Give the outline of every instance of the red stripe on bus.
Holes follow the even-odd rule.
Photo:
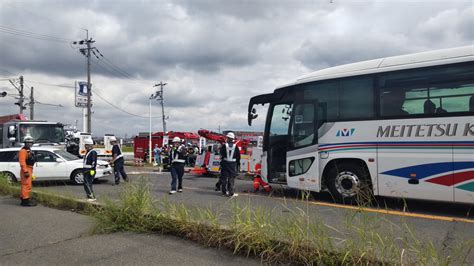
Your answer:
[[[441,176],[427,180],[425,181],[428,182],[446,186],[450,186],[470,180],[474,180],[474,171],[465,171],[467,172],[462,172],[458,173]]]

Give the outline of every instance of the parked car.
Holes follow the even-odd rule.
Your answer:
[[[32,147],[32,151],[35,153],[37,160],[32,173],[36,176],[36,181],[51,180],[70,180],[77,184],[83,184],[83,160],[57,147],[40,147]],[[18,160],[18,151],[21,149],[17,147],[13,148],[0,149],[0,172],[7,176],[7,178],[13,182],[20,181],[20,166]],[[108,162],[100,160],[98,159],[95,179],[105,177],[112,174],[113,170]]]

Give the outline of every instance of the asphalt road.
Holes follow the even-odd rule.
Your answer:
[[[164,199],[174,202],[183,203],[190,207],[210,208],[222,212],[224,218],[236,205],[258,207],[271,212],[271,217],[292,217],[302,211],[308,213],[312,221],[329,225],[334,228],[334,237],[345,237],[338,232],[345,232],[348,222],[369,220],[374,221],[381,221],[376,230],[383,234],[390,230],[394,236],[400,237],[405,236],[408,232],[406,228],[410,228],[417,238],[423,241],[431,241],[437,248],[446,250],[446,247],[450,247],[467,240],[474,239],[474,215],[469,206],[445,204],[434,202],[410,201],[405,202],[384,198],[378,199],[381,207],[377,207],[361,210],[356,207],[332,204],[329,196],[324,193],[315,194],[315,198],[308,200],[302,200],[298,191],[283,187],[274,187],[275,191],[270,196],[263,192],[255,194],[250,192],[252,188],[252,180],[236,180],[236,190],[240,195],[235,198],[230,199],[221,196],[220,192],[214,191],[215,178],[197,176],[190,174],[185,174],[184,181],[184,192],[168,195],[170,187],[170,175],[167,171],[162,173],[150,168],[143,168],[127,167],[127,171],[130,175],[132,182],[136,182],[140,177],[144,177],[152,186],[152,195],[157,199]],[[76,186],[59,182],[35,183],[36,189],[48,191],[83,199],[85,195],[82,186]],[[123,183],[118,186],[113,186],[113,176],[94,184],[94,189],[99,201],[106,199],[117,199],[123,187]],[[399,212],[395,210],[404,210],[410,212]],[[470,258],[474,263],[474,253]],[[460,220],[451,222],[452,218]]]
[[[119,233],[100,235],[91,235],[93,221],[90,217],[68,211],[62,211],[40,206],[29,208],[20,207],[18,200],[7,197],[0,197],[0,265],[89,265],[93,264],[108,265],[260,265],[260,261],[255,259],[232,255],[229,251],[203,247],[192,242],[169,236],[153,234]]]

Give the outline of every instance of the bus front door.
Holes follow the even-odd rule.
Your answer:
[[[273,93],[260,95],[252,97],[250,100],[248,108],[248,123],[251,127],[252,120],[256,119],[258,115],[253,105],[260,105],[270,104],[266,119],[261,158],[261,176],[265,182],[286,184],[286,156],[288,140],[289,125],[292,105],[288,103],[292,101],[284,92],[278,91]]]
[[[296,101],[292,109],[290,124],[288,135],[288,147],[286,157],[287,172],[286,173],[288,186],[303,190],[320,191],[318,152],[317,109],[318,104],[317,101]]]

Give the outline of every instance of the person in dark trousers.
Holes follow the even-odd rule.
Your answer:
[[[87,199],[87,201],[95,201],[96,199],[93,190],[92,185],[94,180],[97,162],[97,153],[93,148],[93,140],[88,138],[84,140],[85,148],[87,152],[86,157],[85,155],[83,163],[84,173],[84,188],[86,193]]]
[[[20,167],[21,167],[20,173],[21,183],[21,191],[20,195],[21,201],[21,206],[28,207],[36,206],[38,204],[32,199],[30,199],[30,195],[32,186],[33,172],[33,167],[36,161],[35,154],[31,151],[31,147],[34,143],[34,139],[30,136],[26,136],[24,139],[24,146],[20,150],[18,155]]]
[[[120,181],[120,175],[124,181],[128,183],[128,177],[124,169],[124,160],[122,152],[120,147],[117,142],[117,140],[114,136],[110,138],[110,142],[113,146],[112,149],[112,158],[111,163],[113,163],[114,170],[115,184],[115,185],[119,185]]]
[[[238,167],[240,164],[240,150],[234,142],[235,137],[234,133],[230,132],[226,135],[227,140],[225,144],[223,144],[220,150],[221,158],[221,190],[224,196],[233,197],[238,196],[238,194],[234,192],[234,185],[235,177],[238,176]]]
[[[185,147],[181,143],[181,139],[178,137],[174,137],[172,143],[173,141],[173,146],[170,151],[171,172],[172,180],[171,185],[171,189],[169,193],[171,195],[177,192],[182,192],[183,190],[182,184],[182,180],[184,173],[185,157],[186,151]]]

